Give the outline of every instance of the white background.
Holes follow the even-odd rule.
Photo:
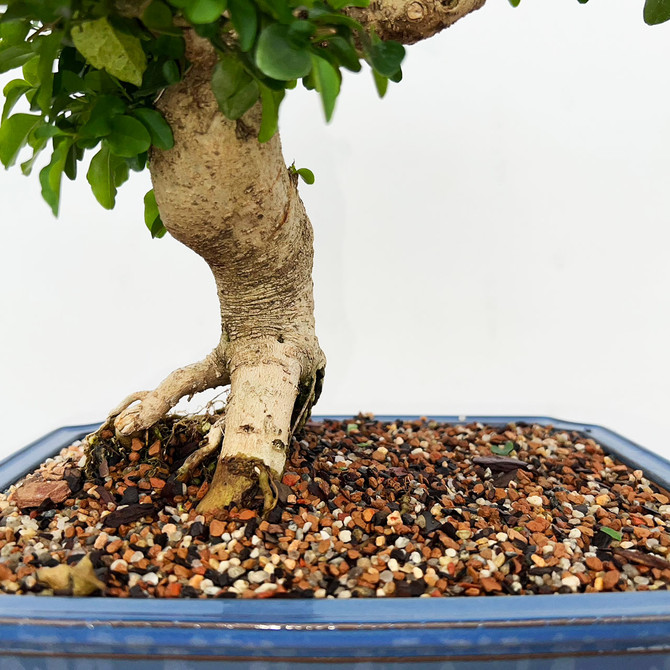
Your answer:
[[[648,28],[642,21],[642,0],[593,0],[583,7],[574,0],[526,0],[515,10],[504,0],[490,0],[484,8],[433,39],[409,49],[403,84],[392,86],[385,101],[378,101],[368,71],[346,79],[333,124],[325,126],[316,95],[299,90],[288,96],[281,122],[286,160],[315,170],[317,184],[301,188],[317,234],[315,282],[318,332],[329,362],[319,413],[471,413],[539,414],[603,424],[670,457],[666,416],[670,399],[669,203],[670,163],[670,24]],[[115,212],[97,207],[85,181],[65,184],[60,220],[54,220],[40,197],[36,173],[30,180],[14,170],[0,175],[0,457],[56,427],[99,420],[129,391],[153,387],[172,369],[203,357],[218,340],[218,311],[214,286],[204,262],[170,238],[152,242],[142,220],[142,196],[149,187],[148,175],[136,176],[122,190]]]

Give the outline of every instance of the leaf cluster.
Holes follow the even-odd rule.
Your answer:
[[[383,42],[344,12],[347,6],[366,6],[367,0],[10,0],[0,7],[0,73],[20,68],[22,74],[4,87],[5,100],[0,129],[0,160],[7,169],[18,161],[24,174],[30,174],[38,156],[44,152],[50,160],[38,173],[43,197],[57,216],[63,175],[73,181],[87,150],[96,151],[85,174],[95,197],[104,208],[113,208],[118,188],[128,179],[130,172],[144,170],[153,148],[165,151],[173,146],[172,130],[155,105],[164,89],[179,82],[190,67],[186,57],[184,31],[193,30],[212,44],[219,58],[210,82],[219,107],[230,120],[238,119],[259,101],[263,105],[259,141],[269,141],[277,130],[279,108],[287,90],[295,87],[298,80],[321,96],[326,119],[330,121],[341,84],[341,69],[361,71],[361,61],[369,62],[379,94],[384,95],[389,80],[400,81],[404,49],[399,43]],[[165,232],[152,191],[145,198],[145,220],[152,236],[161,237]],[[25,99],[30,112],[12,113],[19,100]]]

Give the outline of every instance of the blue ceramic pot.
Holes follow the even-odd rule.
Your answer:
[[[651,592],[424,599],[280,600],[138,600],[0,595],[0,670],[212,670],[229,669],[272,670],[320,667],[332,669],[414,668],[452,670],[583,670],[670,670],[670,592]],[[670,488],[670,463],[604,428],[543,418],[541,417],[433,417],[439,421],[499,424],[523,421],[583,432],[630,466],[642,469],[662,487]],[[43,460],[97,427],[93,425],[58,429],[0,463],[0,491],[37,467]]]

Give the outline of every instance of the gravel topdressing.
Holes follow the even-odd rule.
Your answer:
[[[277,484],[277,505],[263,517],[261,496],[244,508],[224,511],[216,518],[197,514],[194,507],[205,494],[214,463],[204,464],[187,487],[170,479],[170,473],[199,445],[203,432],[182,421],[162,424],[163,438],[134,439],[126,453],[108,456],[98,467],[98,481],[85,481],[83,446],[77,442],[0,496],[0,591],[7,593],[102,595],[114,597],[341,598],[360,597],[509,595],[668,589],[670,582],[670,494],[647,478],[606,455],[591,438],[538,425],[513,424],[503,427],[440,424],[428,420],[384,422],[361,416],[350,420],[309,423],[295,443],[281,483]],[[103,438],[116,445],[109,431]]]

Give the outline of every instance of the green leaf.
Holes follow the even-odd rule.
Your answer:
[[[289,28],[283,24],[273,23],[266,27],[259,35],[256,52],[256,63],[261,72],[271,78],[281,80],[292,80],[306,76],[310,71],[312,64],[309,51],[303,48],[296,48],[288,37]]]
[[[168,6],[160,0],[153,0],[146,8],[142,15],[142,21],[149,29],[159,32],[171,32],[175,29],[172,12]]]
[[[50,139],[57,136],[62,136],[67,134],[64,131],[57,127],[48,123],[44,123],[36,128],[33,133],[33,137],[38,140],[46,139]]]
[[[21,45],[11,46],[0,51],[0,73],[3,73],[15,68],[23,65],[28,61],[35,57],[32,45],[22,44]]]
[[[188,2],[184,8],[184,12],[189,21],[194,24],[207,24],[212,23],[218,20],[226,9],[226,0],[194,0]]]
[[[649,25],[656,25],[670,20],[670,0],[646,0],[643,12],[644,21]]]
[[[212,90],[219,106],[224,115],[233,120],[240,118],[258,99],[260,93],[258,82],[248,74],[239,60],[231,54],[223,54],[215,67],[212,76]]]
[[[255,104],[259,97],[259,87],[258,83],[255,79],[249,78],[248,82],[243,85],[238,91],[224,102],[221,108],[223,112],[229,119],[234,120],[238,119]]]
[[[10,21],[6,22],[0,23],[0,50],[12,45],[21,44],[25,40],[30,28],[30,24],[26,21]]]
[[[622,534],[618,531],[606,526],[601,526],[599,530],[613,538],[616,541],[621,541],[623,538]]]
[[[128,178],[128,167],[125,161],[111,152],[107,145],[103,144],[102,148],[92,159],[86,176],[96,200],[106,209],[112,209],[115,204],[115,199],[117,192],[117,187]]]
[[[39,177],[42,189],[42,195],[44,199],[51,208],[54,216],[58,216],[62,176],[65,166],[68,154],[72,141],[69,137],[59,141],[55,147],[50,162],[40,172]]]
[[[77,163],[84,151],[79,149],[73,143],[68,152],[65,163],[64,170],[65,175],[72,181],[76,180],[77,172]]]
[[[248,76],[242,64],[236,57],[231,54],[224,54],[220,58],[212,73],[212,79],[211,83],[213,92],[220,106],[222,103],[236,92],[242,84],[245,76]]]
[[[94,102],[88,114],[88,119],[79,129],[79,137],[96,139],[107,136],[112,132],[111,123],[111,119],[115,116],[123,114],[126,110],[126,105],[121,99],[115,96],[105,95],[100,95],[94,98]]]
[[[400,43],[393,41],[387,41],[385,42],[379,42],[370,46],[369,54],[373,68],[380,74],[390,78],[397,74],[400,68],[405,52],[405,48]]]
[[[296,2],[290,3],[286,0],[254,0],[260,12],[268,14],[278,22],[288,26],[294,19],[292,7],[300,5],[303,6],[308,3],[301,4]]]
[[[228,0],[228,7],[232,23],[238,35],[240,48],[244,52],[249,51],[253,46],[256,36],[258,25],[258,19],[255,6],[247,0]]]
[[[513,451],[515,447],[514,442],[508,440],[503,446],[493,445],[490,448],[491,452],[498,455],[507,455]]]
[[[323,50],[332,58],[351,71],[355,72],[359,72],[361,68],[360,60],[355,48],[347,39],[339,35],[329,37]]]
[[[24,63],[22,67],[22,71],[24,79],[33,86],[37,86],[40,84],[39,71],[39,58],[33,54],[33,57]]]
[[[148,52],[153,55],[160,56],[173,60],[179,60],[185,56],[185,43],[183,37],[164,34],[150,41],[145,43],[145,47]]]
[[[151,137],[149,132],[139,120],[127,115],[113,117],[110,121],[111,133],[105,138],[112,152],[121,157],[132,157],[148,150],[151,145]]]
[[[139,38],[116,31],[105,17],[94,21],[88,21],[72,28],[71,35],[77,49],[93,67],[107,72],[118,79],[139,86],[142,82],[142,76],[148,64]]]
[[[46,144],[45,140],[43,145],[33,151],[31,158],[21,164],[21,170],[24,176],[28,176],[31,174],[34,164],[36,160],[42,152]]]
[[[340,90],[340,81],[339,72],[327,61],[317,56],[311,55],[313,80],[316,90],[320,93],[323,104],[326,120],[327,122],[331,120],[336,100]]]
[[[81,76],[86,66],[86,61],[80,53],[72,46],[63,46],[60,52],[57,71],[61,73],[68,71],[76,75]]]
[[[129,168],[134,171],[139,172],[145,169],[147,162],[148,154],[149,153],[145,152],[131,158],[126,158],[125,161]]]
[[[148,108],[138,108],[133,111],[133,115],[141,121],[150,134],[152,145],[161,150],[170,150],[174,145],[174,139],[172,131],[170,127],[161,114],[156,110]]]
[[[25,114],[16,114],[4,120],[0,128],[0,162],[7,168],[14,164],[21,149],[26,143],[29,135],[42,121],[40,116]]]
[[[278,118],[279,108],[285,94],[285,90],[275,91],[261,84],[259,88],[262,105],[262,117],[258,140],[262,143],[269,141],[278,130]]]
[[[170,60],[164,62],[162,66],[162,72],[166,82],[169,84],[175,84],[181,80],[181,73],[178,64],[174,60]]]
[[[388,87],[389,79],[381,75],[374,69],[372,71],[376,88],[380,98],[383,98],[387,91]]]
[[[287,35],[291,43],[297,48],[301,49],[309,45],[311,37],[315,34],[317,27],[313,22],[304,20],[296,20],[290,24]]]
[[[510,4],[514,7],[518,7],[520,3],[520,0],[509,0]]]
[[[357,21],[346,15],[328,11],[321,8],[309,9],[309,18],[323,25],[344,25],[355,31],[363,32],[363,26]]]
[[[302,179],[306,184],[311,185],[315,183],[315,177],[313,172],[307,168],[299,168],[296,172]]]
[[[35,101],[39,107],[44,113],[49,113],[51,106],[51,100],[53,92],[53,65],[58,55],[64,33],[60,31],[38,39],[37,42],[37,48],[39,56],[37,73],[41,84],[37,92]]]
[[[118,85],[114,83],[114,79],[106,72],[102,70],[98,70],[92,69],[84,75],[84,82],[88,89],[100,94],[118,94],[119,92]]]
[[[7,118],[18,101],[22,96],[32,88],[24,79],[14,79],[6,84],[3,90],[3,94],[5,98],[5,102],[2,113],[2,122]]]
[[[54,79],[54,92],[58,94],[62,92],[68,95],[75,93],[84,92],[89,93],[91,92],[86,85],[83,78],[73,72],[67,70],[59,73],[58,72],[57,79]],[[56,86],[56,81],[58,81],[58,86]]]
[[[145,223],[151,234],[152,238],[162,238],[167,232],[161,219],[154,192],[153,189],[146,193],[144,200],[145,209],[144,214]]]
[[[33,150],[33,154],[31,158],[21,164],[22,173],[27,176],[31,173],[34,164],[37,158],[45,148],[48,141],[46,138],[40,139],[34,137],[34,133],[30,133],[27,138],[28,144]]]

